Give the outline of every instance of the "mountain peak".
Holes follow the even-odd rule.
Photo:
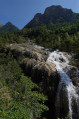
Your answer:
[[[10,22],[8,22],[4,25],[9,26],[15,26]]]
[[[15,32],[19,30],[17,27],[10,22],[8,22],[0,28],[0,33],[4,33]]]
[[[37,26],[41,26],[39,25],[43,24],[47,25],[51,23],[54,24],[60,23],[64,23],[67,22],[65,23],[77,22],[79,18],[79,14],[74,13],[71,9],[63,8],[63,7],[59,5],[55,6],[57,5],[53,5],[49,7],[45,9],[45,10],[44,14],[38,13],[34,16],[34,18],[23,28],[29,28]]]
[[[12,24],[12,23],[8,21],[6,24]]]
[[[48,14],[52,14],[65,13],[65,15],[68,11],[69,12],[73,13],[71,9],[63,8],[62,6],[58,5],[53,5],[51,6],[47,8],[46,8],[44,13],[45,15]]]

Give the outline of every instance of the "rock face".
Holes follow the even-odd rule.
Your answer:
[[[55,106],[56,94],[59,81],[60,80],[56,71],[55,66],[55,65],[49,62],[40,62],[42,63],[38,63],[38,64],[34,66],[32,73],[32,80],[38,84],[40,88],[40,91],[44,93],[44,94],[48,96],[48,100],[47,105],[48,105],[50,110],[49,111],[47,114],[48,119],[50,119],[54,118],[55,119],[56,117],[55,110],[56,110]],[[53,111],[53,116],[52,114]]]
[[[32,76],[32,73],[33,67],[39,62],[32,58],[31,59],[27,58],[25,59],[24,60],[22,64],[22,67],[24,71],[27,76]]]
[[[44,61],[44,60],[41,54],[37,52],[31,51],[28,49],[27,49],[24,54],[25,56],[30,58],[34,58],[35,60]]]
[[[35,81],[39,83],[40,82],[44,80],[42,79],[46,79],[50,80],[50,78],[53,74],[53,77],[56,72],[55,65],[49,62],[42,62],[40,63],[39,63],[36,65],[35,66],[33,69],[33,77],[32,77]],[[54,76],[54,78],[55,78],[55,77]]]
[[[32,71],[32,80],[38,84],[39,84],[39,85],[41,89],[44,93],[45,94],[49,96],[49,99],[52,103],[54,99],[55,98],[55,94],[57,90],[57,87],[59,82],[59,78],[55,68],[55,65],[49,62],[40,62],[42,63],[37,63],[39,64],[35,65]],[[52,97],[53,99],[51,99]]]
[[[49,98],[52,103],[53,101],[53,100],[55,97],[55,95],[59,81],[60,80],[56,71],[55,66],[55,65],[49,62],[41,62],[34,60],[36,59],[31,59],[27,58],[23,63],[24,63],[24,70],[27,75],[32,77],[32,79],[35,83],[39,84],[40,87],[42,92],[47,95],[49,95],[50,98]],[[51,94],[53,98],[51,101]]]
[[[67,116],[68,112],[69,114],[69,109],[68,104],[69,106],[68,101],[68,97],[66,87],[67,86],[63,85],[60,91],[60,94],[59,91],[59,87],[58,85],[58,90],[57,91],[55,104],[56,112],[57,117],[60,117],[60,119],[64,118],[63,119]],[[58,95],[58,93],[59,93],[59,94]]]
[[[78,68],[74,66],[70,66],[69,75],[72,80],[73,84],[77,87],[79,88],[79,69]]]
[[[17,59],[19,57],[23,57],[27,58],[25,57],[32,58],[41,62],[46,60],[48,56],[49,52],[47,51],[42,47],[38,46],[34,44],[32,46],[29,42],[29,44],[27,43],[25,44],[12,44],[6,47],[8,48],[9,48],[9,49]],[[18,57],[17,58],[17,56],[18,56]]]

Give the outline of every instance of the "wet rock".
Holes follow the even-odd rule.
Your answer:
[[[68,101],[68,97],[66,87],[67,86],[63,84],[63,85],[60,89],[58,88],[56,100],[55,104],[56,110],[56,116],[59,117],[61,118],[59,119],[65,118],[69,112],[69,109],[68,104],[69,106]],[[59,92],[59,90],[60,90],[60,91]]]
[[[78,68],[74,66],[70,66],[69,72],[68,73],[71,79],[73,84],[77,87],[79,87],[79,72]]]

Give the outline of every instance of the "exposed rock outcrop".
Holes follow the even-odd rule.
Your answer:
[[[41,62],[46,60],[48,56],[49,52],[42,47],[35,45],[36,44],[31,45],[30,43],[25,43],[27,44],[9,44],[11,45],[7,46],[7,50],[8,48],[16,58],[20,57],[24,57],[27,58],[25,57],[32,58]]]
[[[44,61],[44,59],[40,53],[33,51],[32,51],[28,49],[27,49],[24,54],[25,56],[30,58],[34,58],[35,60]]]
[[[32,58],[28,58],[24,59],[22,64],[21,65],[24,71],[27,76],[32,76],[32,72],[33,68],[36,64],[38,64],[39,61],[36,60]]]
[[[49,62],[40,62],[42,63],[38,63],[33,69],[33,73],[32,77],[35,81],[39,83],[40,82],[44,80],[42,79],[46,79],[50,80],[50,77],[56,75],[56,72],[55,65]],[[54,78],[55,78],[55,77],[54,76]]]

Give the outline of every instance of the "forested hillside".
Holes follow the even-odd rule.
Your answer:
[[[19,29],[10,22],[6,23],[5,25],[1,25],[0,23],[0,35],[2,33],[6,33],[15,32],[19,30]]]
[[[42,112],[45,110],[48,110],[47,106],[44,105],[44,103],[47,99],[47,97],[40,93],[39,92],[39,88],[36,84],[31,81],[31,78],[29,78],[25,76],[24,75],[22,68],[21,69],[20,65],[17,60],[13,57],[12,53],[8,51],[6,53],[4,50],[0,48],[0,118],[3,119],[21,119],[28,119],[33,118],[40,117]]]

